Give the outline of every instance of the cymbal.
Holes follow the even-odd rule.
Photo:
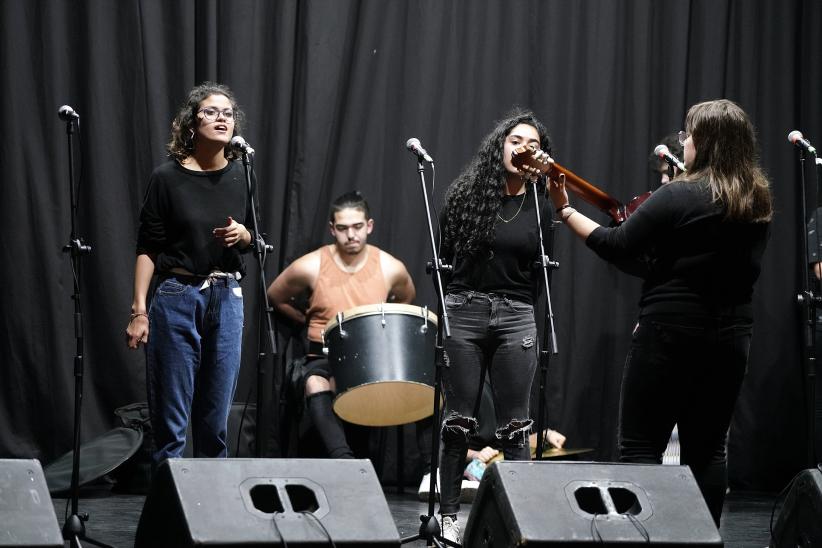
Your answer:
[[[565,456],[586,453],[594,451],[594,449],[590,448],[559,448],[551,447],[551,448],[544,450],[542,454],[543,458],[552,458]],[[536,453],[535,447],[532,453],[532,458]]]

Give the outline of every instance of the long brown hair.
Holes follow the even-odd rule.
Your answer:
[[[197,112],[202,101],[213,95],[222,95],[229,99],[234,113],[234,135],[240,135],[242,131],[243,113],[239,107],[233,93],[226,85],[210,82],[205,82],[192,88],[185,102],[180,108],[172,123],[171,139],[167,145],[167,150],[170,157],[181,162],[193,154],[195,145],[194,138],[198,123]],[[229,146],[231,145],[226,145],[224,152],[225,157],[230,160],[237,160],[241,155]]]
[[[772,199],[768,180],[759,165],[754,128],[747,115],[740,106],[729,100],[721,99],[694,104],[686,114],[685,129],[691,134],[696,156],[688,171],[680,180],[708,180],[714,201],[724,205],[727,220],[746,222],[769,222],[772,217]]]

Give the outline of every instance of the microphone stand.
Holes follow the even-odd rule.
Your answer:
[[[539,362],[539,395],[537,425],[537,437],[536,460],[542,460],[544,448],[545,394],[547,387],[547,378],[551,354],[558,354],[550,289],[550,269],[559,269],[559,263],[550,259],[545,251],[541,218],[536,181],[532,181],[531,185],[533,190],[535,210],[539,241],[540,257],[536,264],[542,268],[542,279],[545,290],[545,305],[542,337]],[[552,219],[550,230],[550,240],[551,252],[553,252],[554,221]],[[550,353],[548,347],[550,343]]]
[[[816,346],[817,310],[822,300],[819,295],[814,294],[810,286],[811,275],[815,277],[815,269],[811,273],[808,254],[808,227],[804,224],[808,216],[806,198],[805,159],[805,149],[800,146],[799,151],[800,173],[800,197],[801,201],[800,234],[802,248],[804,252],[801,256],[801,292],[797,297],[797,301],[802,310],[803,318],[803,346],[802,350],[803,364],[803,372],[806,383],[806,406],[808,447],[807,452],[807,464],[811,467],[816,465],[815,437],[816,381]],[[819,222],[819,208],[814,211],[813,218],[815,225],[815,249],[818,263],[822,259],[819,255],[819,231],[822,227]],[[817,168],[817,196],[819,196],[818,159],[813,153],[815,167]]]
[[[255,438],[255,457],[265,457],[266,442],[265,437],[267,429],[263,428],[265,415],[264,410],[266,399],[266,365],[268,357],[265,346],[267,339],[272,358],[276,360],[277,352],[272,315],[273,309],[268,303],[266,291],[267,287],[265,276],[265,263],[268,253],[273,253],[273,246],[266,244],[261,235],[259,230],[257,206],[252,185],[253,154],[244,149],[242,153],[242,161],[245,174],[247,193],[252,213],[255,241],[251,242],[258,268],[260,302],[258,307],[260,319],[260,332],[258,338],[257,371],[257,400]]]
[[[451,270],[451,266],[442,263],[439,257],[435,240],[427,191],[425,182],[423,158],[418,156],[418,171],[426,212],[427,223],[432,255],[432,260],[428,262],[426,270],[431,275],[438,301],[438,318],[434,365],[435,374],[432,425],[431,457],[428,502],[428,513],[420,516],[421,524],[417,534],[401,539],[401,545],[419,540],[425,540],[427,545],[441,548],[445,546],[459,547],[460,545],[442,537],[440,525],[435,515],[435,505],[438,461],[439,455],[440,407],[442,370],[444,366],[444,353],[443,337],[450,338],[450,328],[446,309],[444,303],[444,295],[442,279],[442,271]]]
[[[811,272],[808,260],[808,235],[805,221],[808,217],[807,213],[805,169],[805,151],[800,146],[799,151],[800,175],[800,236],[803,252],[800,256],[801,264],[801,291],[797,298],[797,302],[801,308],[803,317],[803,346],[802,350],[803,366],[803,372],[806,382],[806,406],[808,446],[807,451],[807,464],[811,467],[815,465],[814,437],[815,404],[816,320],[816,309],[821,298],[810,289],[810,280]],[[818,252],[818,236],[819,224],[816,228],[817,238],[817,254]]]
[[[63,252],[69,254],[73,279],[74,327],[76,346],[76,353],[73,360],[74,390],[74,417],[71,490],[71,513],[66,520],[62,529],[63,539],[69,541],[71,548],[81,548],[80,540],[105,548],[113,548],[86,535],[85,523],[89,518],[88,513],[79,513],[79,485],[80,451],[84,366],[84,346],[80,280],[82,262],[80,257],[91,253],[92,247],[86,244],[76,231],[78,203],[75,194],[73,151],[74,117],[66,120],[66,128],[68,151],[68,177],[70,200],[70,233],[69,242],[62,248]]]

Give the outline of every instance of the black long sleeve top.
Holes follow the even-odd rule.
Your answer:
[[[768,237],[769,223],[745,223],[726,220],[724,209],[720,204],[713,202],[708,181],[684,182],[671,182],[660,188],[621,225],[613,228],[598,227],[587,237],[586,244],[601,257],[618,265],[623,262],[633,262],[632,273],[640,275],[644,280],[640,302],[641,314],[678,314],[714,316],[718,313],[730,313],[737,316],[750,317],[753,286],[760,273],[762,257]]]
[[[148,254],[154,256],[156,272],[167,272],[176,266],[197,275],[206,275],[215,270],[245,274],[244,263],[237,245],[225,248],[212,234],[214,228],[226,226],[228,216],[247,227],[254,241],[252,211],[249,203],[244,172],[241,163],[232,161],[222,170],[202,172],[187,169],[175,161],[168,161],[157,167],[151,176],[141,212],[136,254]]]

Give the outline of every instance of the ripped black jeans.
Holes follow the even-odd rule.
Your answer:
[[[530,460],[528,436],[532,422],[529,417],[529,397],[538,357],[536,329],[532,305],[507,298],[501,295],[464,291],[447,294],[446,299],[452,338],[444,340],[448,364],[443,373],[443,387],[446,403],[442,432],[443,446],[440,465],[441,493],[440,514],[456,514],[459,509],[460,488],[467,454],[469,436],[476,432],[479,423],[474,415],[477,400],[482,384],[481,374],[482,366],[486,365],[492,390],[496,419],[496,437],[507,460]]]

